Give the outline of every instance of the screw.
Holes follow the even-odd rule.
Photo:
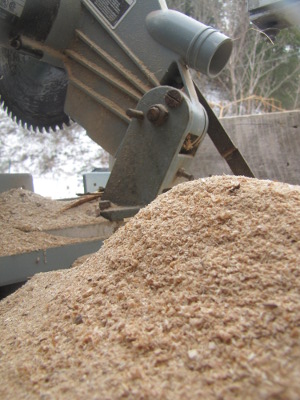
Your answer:
[[[129,109],[126,110],[126,114],[131,118],[135,118],[139,120],[143,120],[144,119],[144,115],[143,111],[138,110],[129,108]]]
[[[148,110],[147,117],[150,122],[157,122],[160,116],[160,111],[158,107],[157,106],[153,106]]]
[[[11,47],[12,47],[17,50],[19,50],[22,46],[22,45],[21,41],[19,37],[15,37],[17,38],[13,38],[10,42]]]
[[[176,174],[177,177],[182,177],[188,180],[189,181],[191,181],[195,179],[193,175],[192,174],[188,174],[183,168],[182,168],[178,169],[178,170]]]
[[[183,98],[181,92],[175,89],[168,91],[166,95],[165,96],[165,101],[167,105],[171,108],[175,108],[179,107],[182,102]]]
[[[147,113],[147,117],[149,121],[158,126],[163,124],[166,120],[168,117],[168,111],[165,106],[164,106],[161,104],[156,104],[149,108],[148,112]]]

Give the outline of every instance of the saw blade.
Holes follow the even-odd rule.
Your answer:
[[[64,124],[68,125],[70,121],[69,117],[64,113],[64,104],[66,95],[68,80],[66,71],[60,68],[55,67],[29,56],[10,49],[0,48],[0,94],[3,107],[13,119],[24,127],[28,129],[49,131],[51,129],[55,131],[58,128],[62,129]]]

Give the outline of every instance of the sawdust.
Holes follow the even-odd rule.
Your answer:
[[[82,265],[71,270],[40,274],[15,293],[0,303],[0,395],[2,399],[124,399],[300,399],[300,187],[240,177],[223,176],[191,182],[176,187],[156,200],[107,240],[102,248]]]
[[[92,224],[99,224],[103,218],[99,217],[99,201],[96,200],[87,204],[83,204],[78,207],[69,210],[65,210],[65,206],[73,204],[73,200],[64,202],[45,198],[32,192],[21,189],[14,189],[0,194],[0,230],[1,234],[0,249],[0,255],[3,256],[32,251],[78,242],[79,239],[73,239],[60,236],[56,236],[42,231]]]
[[[27,231],[44,230],[84,224],[95,223],[95,219],[99,216],[99,210],[98,201],[87,204],[83,204],[79,207],[65,211],[66,206],[77,201],[59,201],[44,197],[29,191],[21,189],[13,189],[0,195],[0,216],[1,220],[11,224],[13,226]]]

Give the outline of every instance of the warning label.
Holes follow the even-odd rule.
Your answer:
[[[136,2],[136,0],[89,0],[93,4],[97,11],[99,11],[102,17],[109,23],[112,28],[115,28],[118,24],[124,17],[127,13],[134,5]]]
[[[15,0],[17,1],[9,0],[0,0],[0,8],[1,8],[14,15],[18,17],[20,17],[23,11],[26,1],[27,0]]]

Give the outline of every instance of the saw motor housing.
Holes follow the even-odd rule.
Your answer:
[[[31,129],[47,129],[61,127],[71,118],[85,128],[89,136],[112,156],[115,162],[102,199],[126,208],[125,217],[151,201],[160,193],[188,177],[187,171],[207,130],[209,122],[206,110],[199,101],[190,72],[191,68],[213,77],[220,73],[228,61],[232,48],[231,40],[216,30],[175,11],[169,10],[164,0],[50,0],[46,2],[35,0],[23,0],[13,7],[10,1],[0,5],[0,72],[1,76],[0,85],[1,101],[15,119]]]

